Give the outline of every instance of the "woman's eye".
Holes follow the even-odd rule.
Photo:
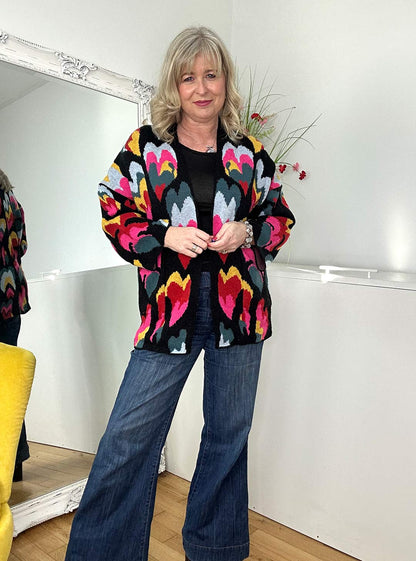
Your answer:
[[[208,73],[210,74],[207,74],[207,78],[211,79],[215,79],[216,78],[216,74],[212,73]]]
[[[192,76],[188,76],[183,78],[183,82],[190,82],[194,79],[193,78]]]

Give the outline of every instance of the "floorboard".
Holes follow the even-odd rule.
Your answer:
[[[247,561],[357,561],[353,558],[258,514],[250,511],[249,515],[251,546],[251,554]],[[166,472],[159,476],[154,518],[152,526],[149,553],[149,561],[184,561],[184,553],[182,545],[181,530],[185,516],[186,500],[189,487],[189,482]],[[14,539],[9,561],[64,561],[72,521],[74,512],[48,521],[24,532]],[[58,455],[65,458],[65,454],[59,453]]]
[[[23,463],[23,481],[13,483],[11,497],[9,502],[10,506],[34,499],[47,493],[75,482],[88,476],[95,455],[72,450],[31,442],[29,444],[31,457]]]

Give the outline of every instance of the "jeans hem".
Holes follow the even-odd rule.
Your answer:
[[[200,546],[189,542],[183,538],[183,546],[187,556],[192,561],[242,561],[249,556],[249,542],[244,543],[239,545],[219,547]]]

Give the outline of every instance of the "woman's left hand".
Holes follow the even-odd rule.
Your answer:
[[[207,248],[221,253],[231,253],[241,246],[244,242],[246,238],[246,228],[244,223],[240,222],[232,222],[228,222],[223,225],[215,237],[215,241],[209,242]]]

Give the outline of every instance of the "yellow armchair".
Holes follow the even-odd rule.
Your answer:
[[[12,516],[8,502],[10,496],[18,442],[30,394],[35,368],[35,357],[30,351],[20,348],[0,343],[0,561],[7,561],[10,552],[13,534],[13,523]]]

